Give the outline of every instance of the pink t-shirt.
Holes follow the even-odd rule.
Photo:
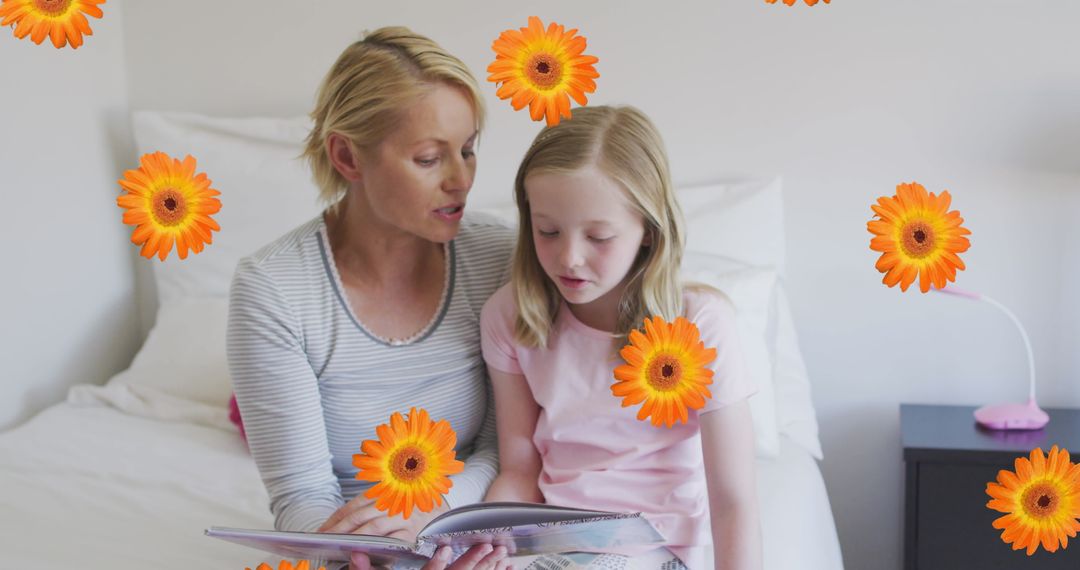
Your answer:
[[[481,314],[482,355],[491,368],[524,376],[541,410],[533,439],[543,462],[538,486],[548,504],[624,512],[641,512],[661,531],[675,551],[693,551],[689,558],[698,558],[704,546],[711,544],[707,492],[699,430],[699,415],[748,398],[757,390],[747,376],[736,329],[734,309],[729,302],[710,292],[684,290],[684,316],[699,327],[704,345],[717,348],[717,359],[709,365],[714,372],[711,397],[701,411],[690,410],[688,423],[668,428],[635,419],[640,406],[621,407],[622,398],[612,395],[613,369],[623,361],[614,351],[610,333],[591,328],[577,319],[563,301],[550,335],[547,349],[524,348],[514,340],[513,329],[517,311],[510,285],[503,286],[486,303]],[[684,560],[691,569],[701,567],[697,560]]]

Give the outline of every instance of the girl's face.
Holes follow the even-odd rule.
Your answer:
[[[378,146],[368,152],[361,151],[358,162],[361,187],[357,197],[367,202],[368,208],[374,215],[373,223],[382,223],[437,243],[447,242],[456,236],[469,190],[473,182],[476,169],[474,146],[477,133],[475,115],[469,100],[459,89],[438,83],[432,91],[407,110],[402,121]]]
[[[534,244],[541,266],[569,304],[586,305],[599,301],[605,303],[621,296],[624,282],[643,244],[645,228],[643,217],[633,209],[622,188],[593,164],[572,173],[540,173],[527,175],[524,184],[530,207]]]

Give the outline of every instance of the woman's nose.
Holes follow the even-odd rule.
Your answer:
[[[461,157],[456,160],[446,160],[447,168],[442,189],[447,192],[468,192],[471,186],[473,175],[473,170]]]

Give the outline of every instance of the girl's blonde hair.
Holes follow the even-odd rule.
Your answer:
[[[401,118],[408,107],[430,91],[434,84],[443,83],[459,88],[471,101],[477,122],[477,131],[483,128],[484,106],[477,82],[465,64],[429,38],[415,33],[405,27],[383,27],[368,33],[360,40],[345,49],[324,79],[319,89],[315,108],[311,114],[314,126],[306,141],[304,155],[309,162],[323,202],[335,204],[348,188],[347,181],[335,170],[327,155],[326,142],[330,133],[337,133],[349,140],[355,149],[370,149],[378,145]]]
[[[592,163],[623,188],[631,205],[643,218],[650,245],[642,247],[629,272],[630,278],[620,301],[614,339],[624,344],[631,329],[641,326],[645,317],[660,316],[669,321],[682,314],[682,291],[679,274],[685,240],[683,216],[673,189],[666,152],[658,131],[645,114],[633,107],[589,106],[574,110],[572,119],[542,130],[532,143],[520,165],[515,182],[515,197],[519,212],[519,234],[512,269],[512,279],[518,313],[515,325],[516,340],[527,347],[545,347],[561,300],[558,290],[544,272],[535,251],[530,207],[525,190],[525,179],[533,173],[572,173]]]

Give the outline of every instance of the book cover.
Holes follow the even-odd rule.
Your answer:
[[[664,537],[639,513],[615,513],[527,503],[482,503],[458,508],[439,516],[422,529],[415,543],[379,536],[352,534],[313,533],[212,527],[206,530],[206,535],[296,559],[321,559],[329,561],[347,561],[351,552],[366,552],[375,564],[384,564],[399,568],[420,568],[442,545],[451,546],[454,560],[473,545],[486,543],[505,546],[513,557],[580,551],[596,551],[664,544]]]

